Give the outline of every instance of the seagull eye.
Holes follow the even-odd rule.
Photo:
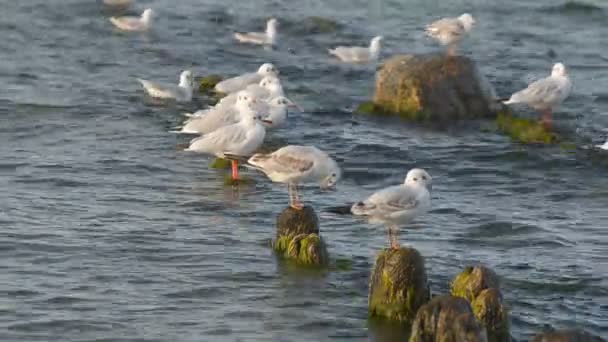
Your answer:
[[[418,178],[414,177],[416,178],[413,178],[414,181],[418,181]]]

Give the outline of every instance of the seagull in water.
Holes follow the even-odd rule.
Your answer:
[[[386,188],[375,193],[362,202],[355,203],[351,208],[351,212],[355,215],[368,217],[370,223],[374,224],[381,223],[388,225],[389,245],[395,249],[399,249],[399,244],[396,237],[400,225],[408,223],[418,216],[427,212],[431,206],[431,202],[430,191],[432,187],[432,178],[426,171],[422,169],[415,168],[409,171],[403,184]]]
[[[154,13],[152,9],[149,8],[144,11],[140,17],[127,16],[117,17],[112,17],[109,19],[112,24],[118,28],[125,31],[147,31],[151,27],[153,15]]]
[[[369,62],[378,60],[383,39],[383,36],[375,36],[371,41],[369,47],[353,47],[339,46],[333,49],[328,50],[329,54],[336,56],[339,59],[344,62],[357,63]]]
[[[288,145],[272,153],[268,154],[259,153],[252,156],[248,161],[249,164],[263,172],[274,182],[283,183],[287,183],[288,187],[290,207],[300,210],[303,206],[298,193],[298,184],[305,183],[313,183],[320,184],[321,188],[328,188],[332,187],[337,183],[341,176],[341,171],[337,163],[326,153],[313,146]]]
[[[285,123],[287,119],[289,108],[295,108],[302,112],[302,108],[289,99],[283,96],[278,96],[266,102],[260,102],[260,105],[258,107],[261,113],[265,114],[264,119],[265,120],[264,124],[267,129],[273,129],[281,127]]]
[[[474,19],[470,14],[466,13],[456,18],[443,18],[432,23],[426,27],[426,34],[439,41],[443,45],[448,47],[447,51],[449,55],[456,55],[456,50],[457,44],[472,28],[475,23]]]
[[[542,115],[542,120],[545,125],[549,127],[552,125],[552,109],[562,103],[569,95],[572,88],[572,84],[565,66],[561,63],[557,63],[553,66],[551,75],[547,77],[531,83],[528,87],[513,94],[508,100],[502,103],[509,105],[509,104],[524,103],[536,110],[541,111]]]
[[[276,45],[277,41],[277,30],[278,22],[276,18],[272,18],[267,21],[266,30],[265,32],[250,32],[246,33],[242,32],[235,32],[234,36],[236,40],[242,43],[247,43],[261,45],[267,45],[272,46]]]
[[[178,85],[161,83],[141,79],[137,79],[142,85],[147,94],[154,98],[165,99],[173,99],[179,102],[187,102],[191,101],[193,93],[193,77],[191,71],[185,69],[180,76],[180,81]]]
[[[244,105],[240,114],[242,117],[238,123],[221,127],[213,132],[191,140],[190,144],[186,151],[190,151],[214,155],[224,159],[228,156],[241,157],[249,157],[262,145],[265,135],[265,129],[261,122],[262,118],[260,114],[255,111],[256,100],[250,97],[244,101],[241,97]],[[238,161],[232,158],[232,176],[233,180],[239,180],[238,165]]]
[[[266,64],[261,65],[257,71],[257,72],[246,73],[235,77],[224,80],[220,82],[216,85],[214,89],[218,92],[227,94],[237,92],[244,89],[251,84],[256,84],[260,82],[263,78],[267,76],[278,77],[279,72],[273,64],[269,63],[264,63]]]
[[[602,145],[596,145],[596,147],[597,147],[604,150],[608,150],[608,141],[607,141]]]

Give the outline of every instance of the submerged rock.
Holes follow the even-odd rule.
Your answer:
[[[327,265],[329,261],[326,245],[319,234],[319,220],[313,208],[309,206],[306,206],[300,210],[288,207],[278,216],[276,223],[277,232],[276,237],[272,244],[274,250],[283,256],[300,264],[309,265]]]
[[[370,279],[368,301],[369,317],[382,317],[394,320],[411,323],[420,307],[430,299],[430,292],[424,263],[424,259],[416,249],[408,247],[403,247],[398,250],[390,249],[381,250],[378,255]]]
[[[407,119],[426,121],[444,121],[460,119],[494,117],[501,106],[497,105],[494,89],[480,72],[473,61],[467,57],[457,56],[448,56],[441,54],[431,54],[427,55],[397,55],[387,60],[378,71],[376,78],[376,88],[373,101],[374,105],[372,109],[376,112],[387,113],[395,113]]]
[[[569,330],[561,330],[555,331],[538,334],[530,341],[535,342],[605,342],[606,340],[598,336],[592,334],[583,330],[577,329],[573,329]]]
[[[501,112],[497,117],[496,121],[498,130],[510,136],[512,140],[528,144],[551,144],[558,143],[560,139],[556,133],[546,128],[544,124],[540,121],[516,117],[507,112]]]
[[[456,297],[461,297],[465,299],[469,302],[476,317],[483,325],[486,328],[488,340],[497,342],[510,341],[509,320],[508,310],[506,306],[503,302],[503,298],[500,289],[500,282],[498,277],[495,272],[488,268],[483,266],[478,266],[474,267],[468,267],[455,278],[451,285],[451,294]]]
[[[422,306],[417,313],[412,328],[412,332],[409,341],[414,342],[440,341],[445,342],[479,342],[487,341],[485,329],[478,323],[474,315],[468,302],[462,298],[447,295],[434,297],[430,302]]]
[[[198,80],[199,87],[198,88],[199,92],[205,94],[209,94],[214,93],[214,89],[215,85],[223,80],[223,77],[218,75],[210,75],[202,77]]]

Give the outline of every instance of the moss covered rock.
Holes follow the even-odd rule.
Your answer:
[[[556,133],[546,128],[541,121],[516,117],[508,112],[500,112],[496,119],[497,126],[500,131],[510,136],[512,140],[528,144],[553,144],[558,143],[560,139]]]
[[[331,19],[318,16],[311,16],[305,18],[301,23],[301,27],[306,33],[311,34],[332,33],[336,31],[341,28],[341,25],[335,21]]]
[[[231,161],[229,160],[224,159],[220,158],[217,158],[213,160],[209,166],[210,168],[221,169],[230,169],[231,167]]]
[[[495,117],[499,108],[495,100],[495,93],[492,87],[479,71],[474,62],[466,57],[458,56],[447,56],[443,54],[430,54],[428,55],[397,55],[387,60],[378,71],[376,79],[376,88],[373,101],[379,111],[385,113],[395,113],[405,118],[420,121],[442,121],[473,118]]]
[[[412,332],[409,341],[414,342],[440,341],[445,342],[460,342],[469,341],[474,342],[487,341],[485,330],[477,321],[468,302],[462,298],[446,295],[433,298],[430,302],[422,306],[417,313],[412,328]]]
[[[488,341],[503,342],[507,342],[511,341],[509,326],[509,316],[507,307],[503,302],[502,295],[499,289],[491,288],[481,291],[471,304],[474,313],[476,317],[486,329]]]
[[[319,234],[319,220],[313,208],[309,206],[306,206],[300,210],[288,207],[278,216],[276,223],[277,232],[276,237],[272,244],[274,250],[281,255],[300,264],[307,265],[328,265],[329,259],[326,246]]]
[[[198,88],[200,93],[207,94],[213,93],[214,92],[214,88],[216,84],[222,81],[222,76],[216,75],[210,75],[202,77],[201,77],[198,82],[199,86]]]
[[[605,342],[606,340],[598,336],[592,334],[583,330],[577,329],[572,329],[570,330],[561,330],[550,332],[541,333],[536,335],[531,341],[534,342]]]
[[[378,255],[370,279],[368,306],[370,317],[382,317],[398,321],[411,323],[420,307],[430,299],[430,293],[424,263],[424,259],[416,249],[408,247],[403,247],[398,250],[390,249],[382,250]]]
[[[455,278],[451,285],[451,295],[464,298],[471,303],[483,290],[491,288],[500,289],[500,284],[499,279],[495,272],[484,266],[478,266],[472,267],[468,266]]]

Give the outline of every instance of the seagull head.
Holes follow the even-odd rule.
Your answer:
[[[191,71],[189,70],[185,70],[181,72],[180,77],[180,81],[179,85],[182,87],[192,88],[193,86],[193,76]]]
[[[476,22],[472,15],[468,13],[465,13],[458,17],[458,19],[464,27],[466,31],[469,31],[473,26]]]
[[[407,174],[404,184],[408,185],[417,186],[422,186],[426,187],[429,192],[432,188],[432,178],[424,169],[415,168],[410,170]]]
[[[256,105],[257,101],[253,95],[248,91],[241,91],[237,94],[236,107],[240,110],[253,110],[255,105]]]
[[[279,79],[276,77],[270,76],[266,76],[260,81],[259,85],[264,88],[268,90],[271,94],[275,94],[282,95],[283,91],[283,89]]]
[[[380,46],[380,45],[383,41],[383,36],[375,36],[371,41],[371,45],[374,46]]]
[[[144,10],[141,16],[142,20],[146,22],[149,22],[152,18],[154,14],[153,10],[150,8],[148,8]]]
[[[269,63],[264,63],[266,64],[261,65],[258,70],[257,72],[259,75],[266,76],[272,76],[277,77],[279,74],[279,72],[273,64]]]
[[[288,108],[295,108],[299,110],[299,111],[303,111],[302,108],[295,103],[289,99],[283,96],[278,96],[280,97],[276,97],[271,100],[270,99],[270,104],[274,106]]]
[[[322,179],[321,184],[321,189],[329,189],[334,187],[340,179],[342,175],[341,169],[335,160],[329,157],[328,156],[326,164],[325,169],[327,176]]]
[[[553,66],[551,75],[554,76],[566,76],[567,74],[567,70],[564,64],[560,63],[557,63]]]
[[[270,18],[267,22],[267,30],[276,30],[276,29],[278,25],[278,20],[275,18]]]

